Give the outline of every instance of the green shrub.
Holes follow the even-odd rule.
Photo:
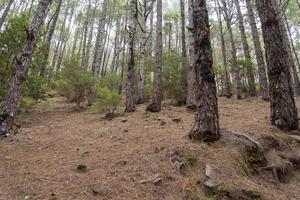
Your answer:
[[[163,63],[163,88],[168,98],[171,98],[177,100],[175,101],[181,102],[185,101],[186,95],[186,89],[181,79],[182,71],[180,68],[180,63],[182,60],[181,56],[177,53],[172,51],[164,54],[163,57],[164,62]]]
[[[31,74],[29,74],[26,81],[24,93],[24,96],[31,98],[34,100],[45,99],[45,95],[48,90],[47,84],[46,84],[44,79],[37,75],[33,73]]]
[[[97,97],[96,101],[92,104],[91,110],[105,112],[114,113],[122,98],[120,94],[116,91],[111,90],[106,87],[102,88],[98,88],[97,91]]]
[[[65,60],[63,65],[63,69],[59,75],[58,74],[58,79],[56,82],[56,89],[70,101],[74,101],[78,107],[79,107],[81,103],[84,99],[87,91],[88,90],[94,86],[95,82],[95,80],[93,76],[90,72],[87,72],[81,68],[80,62],[76,59],[70,57]]]

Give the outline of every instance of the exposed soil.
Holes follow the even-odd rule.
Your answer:
[[[49,105],[45,108],[34,108],[21,115],[19,121],[23,124],[18,134],[0,141],[0,199],[6,200],[37,199],[76,199],[80,200],[91,199],[137,199],[161,199],[174,200],[188,198],[188,193],[193,193],[196,189],[202,194],[202,183],[205,179],[204,171],[206,164],[211,165],[219,180],[223,182],[223,188],[244,188],[256,190],[267,199],[277,200],[300,200],[300,172],[295,170],[289,183],[279,185],[272,177],[264,173],[256,175],[246,175],[238,163],[233,146],[230,142],[230,131],[243,133],[256,139],[269,135],[280,139],[291,137],[271,126],[269,122],[269,104],[257,99],[249,99],[240,101],[220,98],[219,102],[221,126],[224,134],[222,140],[214,144],[192,143],[185,137],[192,126],[194,115],[183,107],[174,107],[165,103],[163,111],[159,113],[146,113],[144,105],[139,106],[137,112],[127,114],[109,121],[103,119],[104,114],[77,111],[61,97],[49,98]],[[190,167],[185,176],[170,162],[170,155],[177,149],[191,149],[197,152],[197,159],[195,164]],[[95,184],[100,184],[104,192],[97,195],[93,194],[92,189]],[[299,153],[299,143],[291,142],[291,152]],[[77,168],[80,164],[84,170],[80,172]],[[297,102],[300,108],[300,97]]]

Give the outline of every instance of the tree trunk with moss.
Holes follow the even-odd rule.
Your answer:
[[[212,142],[218,140],[220,137],[220,131],[219,122],[218,107],[216,86],[215,77],[212,67],[213,67],[213,60],[211,44],[210,39],[210,29],[207,6],[206,5],[206,0],[194,0],[193,21],[194,52],[195,58],[194,69],[196,73],[197,93],[197,113],[195,119],[195,123],[190,133],[189,134],[189,138],[195,140],[200,140],[206,142]]]
[[[280,17],[282,16],[277,13],[276,4],[271,0],[256,0],[256,4],[259,15],[261,20],[263,36],[265,45],[270,87],[271,109],[271,123],[281,129],[287,131],[293,130],[298,128],[298,116],[297,109],[295,105],[294,94],[292,86],[291,77],[290,71],[289,71],[291,63],[289,60],[290,59],[288,51],[289,51],[284,43],[284,34],[282,31],[282,27],[280,27]]]
[[[6,136],[13,132],[13,127],[14,121],[16,114],[17,108],[21,100],[25,83],[27,76],[28,71],[31,64],[33,55],[36,47],[36,43],[39,29],[44,21],[48,12],[50,6],[53,0],[40,0],[38,6],[35,16],[32,21],[31,26],[27,31],[27,40],[21,55],[18,59],[17,64],[17,69],[14,77],[13,78],[12,83],[5,97],[1,108],[0,119],[0,136]]]

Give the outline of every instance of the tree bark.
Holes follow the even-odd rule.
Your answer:
[[[138,13],[137,0],[130,0],[131,17],[130,18],[130,25],[128,52],[129,50],[128,57],[128,69],[127,73],[126,92],[126,105],[125,112],[133,112],[136,110],[134,89],[135,75],[135,57],[134,59],[135,53],[135,43],[137,27]]]
[[[249,18],[250,22],[251,30],[254,44],[256,56],[256,58],[259,70],[259,76],[260,84],[262,99],[265,101],[269,101],[269,87],[267,78],[266,73],[266,66],[262,50],[261,46],[260,41],[259,35],[256,23],[254,12],[252,7],[251,0],[246,0],[246,5]]]
[[[92,66],[92,72],[94,76],[98,78],[100,74],[101,60],[102,55],[101,51],[103,42],[103,34],[105,26],[108,3],[108,1],[106,0],[104,0],[102,4],[103,9],[101,15],[101,19],[100,19],[98,27],[96,40],[94,54]]]
[[[244,21],[243,17],[239,3],[239,0],[235,0],[235,3],[237,11],[237,16],[239,24],[239,28],[241,36],[243,46],[244,54],[246,60],[251,61],[250,48],[248,43],[245,29],[244,25]],[[250,96],[257,96],[255,80],[254,73],[252,67],[248,67],[247,70],[247,75],[249,87],[249,92]]]
[[[53,18],[47,34],[46,37],[45,42],[46,48],[44,54],[40,57],[42,57],[41,60],[40,64],[38,68],[40,71],[39,75],[44,78],[45,78],[46,73],[46,69],[49,57],[50,47],[55,29],[57,24],[61,9],[62,4],[62,0],[59,0],[58,2],[56,11]]]
[[[87,16],[86,20],[85,18],[84,26],[83,43],[82,58],[81,63],[81,67],[85,70],[89,69],[88,68],[87,50],[88,46],[87,47],[88,43],[87,45],[88,39],[88,33],[89,23],[91,20],[90,18],[91,14],[90,16],[91,8],[91,0],[89,0],[89,2],[86,14]]]
[[[4,99],[3,102],[0,115],[0,136],[7,136],[13,132],[13,126],[16,113],[18,105],[22,97],[23,90],[27,76],[30,64],[31,64],[34,51],[36,47],[37,35],[40,27],[44,21],[48,12],[50,6],[53,0],[40,0],[38,6],[35,16],[32,21],[31,26],[27,31],[27,40],[25,45],[22,51],[22,54],[18,60],[18,64],[16,72],[9,90]]]
[[[290,26],[286,16],[286,14],[284,14],[285,24],[286,22],[287,29],[289,36],[290,42],[292,49],[292,50],[294,54],[295,59],[298,66],[298,70],[300,67],[300,63],[296,49],[295,44],[294,46],[294,42],[293,40]]]
[[[211,45],[210,38],[210,28],[207,8],[206,5],[206,0],[194,0],[193,21],[194,26],[193,30],[194,44],[194,51],[195,59],[194,68],[196,73],[197,91],[197,113],[195,119],[195,123],[189,135],[189,139],[198,140],[206,142],[212,142],[218,140],[220,137],[220,129],[219,124],[218,105],[216,91],[215,75],[214,75],[212,67],[213,67],[213,61]]]
[[[231,88],[230,83],[230,79],[228,69],[227,57],[226,50],[226,45],[224,35],[222,19],[222,12],[221,7],[219,4],[218,0],[215,0],[215,4],[217,11],[216,9],[218,20],[219,28],[221,43],[222,51],[223,63],[225,71],[225,75],[226,95],[227,98],[231,98],[232,96]]]
[[[240,67],[237,63],[237,51],[235,42],[232,28],[231,23],[231,16],[229,15],[228,8],[226,1],[227,0],[222,0],[224,13],[228,31],[230,37],[232,60],[231,59],[232,65],[232,67],[235,72],[236,86],[237,99],[242,99],[241,84],[241,71]]]
[[[186,105],[187,103],[187,108],[194,110],[196,109],[196,80],[194,68],[194,61],[195,57],[194,52],[194,40],[193,35],[190,31],[189,36],[189,59],[190,65],[189,65],[188,84],[188,91],[187,100]],[[189,16],[189,29],[193,29],[194,25],[193,27],[193,0],[189,0],[188,2]]]
[[[5,9],[0,19],[0,31],[2,27],[8,14],[11,7],[14,1],[15,0],[10,0],[5,8]]]
[[[150,104],[147,106],[146,110],[152,112],[158,112],[161,110],[162,92],[162,48],[163,50],[162,41],[162,0],[157,0],[157,16],[156,45],[156,65],[154,83],[154,87],[152,99]]]
[[[298,128],[298,116],[297,109],[295,105],[294,94],[291,81],[291,75],[289,70],[291,62],[289,60],[288,49],[284,43],[284,34],[281,29],[280,24],[280,16],[277,12],[276,6],[272,0],[256,0],[256,4],[259,15],[261,20],[263,36],[265,45],[266,52],[266,56],[268,67],[268,72],[270,84],[271,110],[271,123],[281,129],[285,131],[293,130]]]

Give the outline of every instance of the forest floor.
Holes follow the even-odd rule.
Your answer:
[[[235,197],[234,191],[250,192],[250,197],[238,197],[234,199],[260,199],[252,193],[259,192],[265,199],[280,200],[300,200],[300,171],[293,171],[288,183],[280,183],[266,172],[260,172],[255,175],[246,175],[247,167],[243,167],[238,157],[237,144],[232,141],[237,137],[234,133],[243,133],[259,141],[272,141],[270,145],[275,147],[267,152],[281,152],[299,154],[300,144],[289,135],[271,126],[269,122],[269,104],[257,98],[252,98],[240,101],[232,99],[219,98],[220,120],[223,135],[221,141],[213,144],[193,143],[185,137],[191,128],[194,120],[194,114],[183,107],[175,107],[165,102],[161,113],[145,113],[145,105],[139,105],[136,113],[129,113],[111,120],[103,119],[104,114],[77,111],[62,97],[49,98],[49,106],[32,108],[20,115],[18,120],[22,125],[18,134],[0,141],[0,200],[42,199],[77,200],[94,199],[126,199],[133,200],[147,199],[151,200],[160,199],[172,200],[183,199],[206,199],[204,194],[203,183],[206,179],[205,170],[209,164],[212,169],[215,177],[221,184],[222,190]],[[185,155],[189,161],[193,161],[184,173],[171,163],[169,159],[179,151],[186,151]],[[296,103],[300,108],[300,97]]]

